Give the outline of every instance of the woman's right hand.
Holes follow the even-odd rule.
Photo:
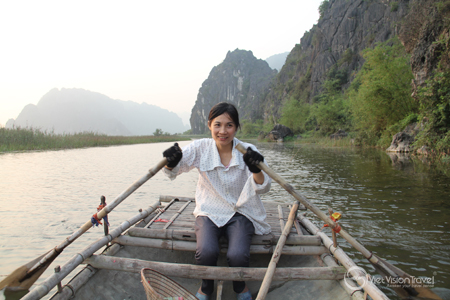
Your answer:
[[[167,158],[168,164],[167,162],[166,167],[171,169],[177,166],[182,157],[182,151],[177,142],[175,144],[163,152],[163,156]]]

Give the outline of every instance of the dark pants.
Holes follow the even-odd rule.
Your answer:
[[[248,267],[250,259],[250,247],[252,238],[255,230],[253,224],[243,215],[237,213],[222,227],[217,227],[207,216],[198,216],[196,219],[195,229],[197,242],[197,247],[195,257],[198,265],[216,266],[220,250],[219,242],[219,238],[224,235],[228,241],[227,261],[230,267]],[[214,288],[214,280],[202,280],[202,292],[208,295],[212,295]],[[241,293],[245,287],[245,281],[233,281],[233,288],[236,293]]]

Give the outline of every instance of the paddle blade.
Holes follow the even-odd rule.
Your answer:
[[[31,274],[27,272],[40,261],[48,253],[46,253],[23,265],[18,268],[10,274],[0,282],[0,290],[5,289],[12,291],[19,291],[28,290],[49,266],[56,256],[52,259],[48,260],[44,263],[37,269]]]
[[[394,286],[390,287],[401,297],[404,298],[412,299],[409,297],[413,296],[413,299],[429,299],[442,300],[442,298],[437,295],[428,288],[423,285],[419,279],[418,281],[415,277],[408,274],[402,270],[387,262],[374,254],[373,255],[380,261],[376,263],[371,262],[377,272],[385,278],[386,282],[390,282]]]

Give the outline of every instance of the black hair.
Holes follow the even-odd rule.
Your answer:
[[[239,115],[237,110],[235,106],[233,104],[225,102],[220,102],[212,107],[209,114],[208,121],[209,122],[221,115],[225,113],[229,115],[229,116],[235,124],[236,128],[239,129],[240,127],[239,119]]]

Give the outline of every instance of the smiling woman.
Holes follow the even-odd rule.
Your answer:
[[[241,142],[234,137],[239,126],[239,117],[238,112],[234,105],[224,102],[216,104],[211,110],[208,119],[208,126],[211,132],[212,138],[196,140],[181,150],[177,144],[164,151],[163,155],[167,158],[168,162],[164,171],[170,179],[196,168],[200,174],[196,191],[196,206],[194,211],[195,221],[195,230],[197,242],[195,257],[198,265],[216,266],[220,250],[219,237],[226,236],[228,240],[227,259],[230,267],[248,267],[250,260],[250,247],[253,234],[261,235],[270,233],[271,227],[266,221],[266,212],[259,195],[270,191],[271,178],[259,169],[256,165],[265,159],[252,144],[243,143],[247,151],[242,158],[235,146]],[[209,300],[214,290],[214,280],[204,280],[196,295],[199,300]],[[251,294],[244,281],[233,281],[233,289],[239,300],[251,300]]]
[[[238,112],[234,106],[224,102],[214,105],[209,114],[208,121],[208,127],[215,142],[220,152],[228,152],[226,154],[231,154],[231,144],[237,131],[240,127]],[[228,165],[231,158],[225,155],[223,163],[224,165]]]

